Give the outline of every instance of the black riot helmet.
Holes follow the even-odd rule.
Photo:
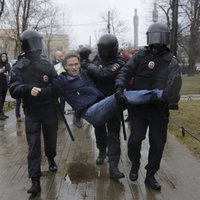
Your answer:
[[[165,24],[158,22],[156,22],[149,26],[149,27],[146,33],[147,37],[147,43],[148,45],[159,44],[167,45],[169,44],[170,36],[170,32],[169,27]]]
[[[106,34],[102,36],[101,36],[99,40],[97,45],[98,47],[98,52],[101,59],[105,61],[108,61],[113,59],[117,56],[118,52],[118,41],[116,37],[117,36],[115,36],[111,34]]]
[[[78,51],[79,54],[81,59],[83,60],[85,60],[83,59],[88,60],[90,54],[92,53],[90,48],[86,47],[81,47]]]
[[[33,30],[27,30],[23,32],[20,37],[21,45],[23,51],[26,52],[34,52],[38,50],[42,50],[42,37],[37,31]]]

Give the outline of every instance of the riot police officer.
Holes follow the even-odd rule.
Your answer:
[[[150,146],[148,158],[148,164],[144,167],[147,171],[145,180],[145,184],[158,191],[162,187],[155,178],[155,174],[159,168],[167,136],[167,129],[169,118],[169,103],[177,103],[179,100],[179,93],[181,86],[181,71],[177,59],[171,54],[169,49],[167,46],[169,43],[170,32],[168,26],[162,23],[157,22],[152,24],[147,31],[147,42],[148,46],[138,51],[126,64],[120,72],[116,80],[116,96],[118,103],[123,103],[124,98],[123,93],[123,89],[127,87],[128,80],[133,77],[134,79],[134,83],[131,90],[152,89],[163,89],[165,94],[165,101],[146,105],[134,106],[130,108],[130,116],[131,132],[128,143],[128,156],[132,163],[131,170],[129,176],[131,181],[136,181],[138,177],[138,170],[139,170],[141,154],[140,155],[142,141],[144,140],[148,127],[149,129],[149,142]],[[177,88],[173,88],[173,82],[176,81]]]
[[[49,165],[49,170],[53,172],[57,172],[57,166],[53,158],[56,156],[56,146],[58,122],[57,115],[57,108],[56,99],[49,99],[43,100],[35,96],[35,92],[32,86],[37,86],[42,88],[48,86],[52,79],[52,78],[56,76],[56,72],[54,68],[46,58],[42,54],[42,38],[39,33],[33,30],[25,30],[21,35],[21,45],[23,52],[23,54],[19,56],[18,60],[11,70],[10,91],[11,96],[16,99],[21,98],[23,99],[23,105],[25,116],[25,126],[26,134],[28,145],[28,171],[29,177],[32,181],[32,187],[26,192],[33,194],[35,194],[41,191],[40,181],[41,171],[41,131],[43,132],[44,140],[45,155],[47,156]]]
[[[109,96],[115,92],[115,79],[119,71],[125,63],[125,62],[120,55],[118,49],[118,40],[114,35],[110,34],[106,34],[101,36],[98,42],[98,53],[99,59],[95,61],[95,65],[89,65],[87,69],[89,74],[94,81],[97,87],[105,96]],[[96,161],[96,164],[103,164],[106,157],[106,147],[108,147],[108,152],[107,152],[109,164],[110,177],[116,180],[124,177],[123,173],[119,171],[118,166],[119,161],[121,152],[120,147],[120,116],[115,116],[104,125],[100,126],[95,126],[95,132],[97,148],[99,149],[99,154]]]
[[[81,67],[82,69],[87,70],[87,67],[90,62],[91,62],[89,58],[90,54],[92,53],[90,48],[88,47],[81,47],[78,51],[79,56],[80,54],[80,59]]]

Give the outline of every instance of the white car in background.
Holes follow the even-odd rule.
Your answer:
[[[196,72],[198,72],[199,74],[200,70],[200,63],[196,63],[194,67],[195,67]]]

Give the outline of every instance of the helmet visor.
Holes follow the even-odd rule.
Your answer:
[[[99,47],[98,48],[99,55],[102,60],[108,61],[113,59],[117,56],[118,52],[118,46],[114,47],[108,47],[104,46],[102,47],[103,46]]]
[[[148,45],[155,44],[167,44],[165,45],[169,44],[169,33],[167,32],[155,32],[151,33],[147,33],[147,43]]]

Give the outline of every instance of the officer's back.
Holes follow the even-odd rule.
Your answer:
[[[31,106],[42,106],[46,105],[52,101],[52,99],[46,100],[44,100],[39,97],[32,96],[30,92],[33,86],[42,88],[47,86],[51,81],[54,76],[56,76],[56,72],[54,68],[50,63],[42,54],[42,49],[40,49],[40,44],[36,43],[31,43],[30,40],[27,44],[28,47],[24,47],[25,49],[30,47],[30,45],[32,49],[36,48],[36,50],[34,51],[28,51],[19,56],[18,60],[13,67],[11,72],[10,89],[11,96],[14,98],[18,98],[22,96],[23,96],[23,103],[24,107]],[[22,88],[21,82],[22,83],[24,83]]]

